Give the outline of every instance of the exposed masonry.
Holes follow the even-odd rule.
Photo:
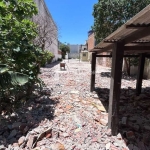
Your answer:
[[[58,59],[58,30],[57,26],[52,17],[52,16],[49,11],[46,5],[44,0],[34,0],[35,4],[36,3],[38,10],[38,15],[40,16],[42,15],[44,17],[48,17],[50,20],[50,26],[53,26],[54,30],[54,32],[52,36],[53,37],[53,41],[51,45],[46,48],[46,50],[48,50],[52,52],[55,56],[56,57],[52,60],[55,61]],[[47,44],[48,46],[48,43]]]

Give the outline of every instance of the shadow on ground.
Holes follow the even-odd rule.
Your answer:
[[[43,68],[52,68],[60,63],[62,61],[57,61],[50,64],[48,64]]]
[[[137,147],[141,150],[149,150],[150,148],[150,87],[147,87],[142,89],[142,93],[140,96],[136,96],[135,93],[135,89],[122,89],[121,92],[120,98],[119,117],[119,133],[121,133],[122,137],[127,140],[128,148],[131,150],[135,148],[133,147]],[[96,91],[99,97],[99,98],[108,112],[109,98],[109,89],[105,88],[96,88]]]
[[[23,99],[20,100],[20,104],[13,110],[13,112],[8,110],[8,108],[11,108],[11,106],[7,108],[7,112],[6,114],[6,109],[2,111],[2,115],[0,117],[0,145],[4,145],[4,146],[8,147],[9,144],[18,143],[19,138],[23,136],[26,136],[28,132],[33,130],[34,129],[39,126],[39,124],[45,121],[49,121],[53,119],[54,119],[54,113],[56,105],[59,103],[59,98],[55,97],[53,98],[49,98],[50,96],[50,91],[42,91],[44,92],[37,93],[32,95],[28,101],[26,101]]]
[[[131,80],[135,80],[136,78],[136,76],[135,75],[129,76],[124,72],[122,74],[122,79],[129,80],[130,81]],[[111,72],[101,72],[100,75],[102,77],[112,78],[111,77]]]

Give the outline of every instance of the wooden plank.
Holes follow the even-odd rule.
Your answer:
[[[96,66],[96,53],[93,52],[92,55],[91,69],[91,84],[90,91],[93,92],[95,88],[95,80]]]
[[[138,51],[150,52],[150,46],[146,45],[144,46],[141,42],[141,44],[134,46],[125,46],[124,50],[127,51],[133,51],[136,52],[134,51],[140,52]],[[102,49],[95,49],[95,52],[96,50],[99,54],[100,53],[104,52],[109,51],[111,50],[111,52],[114,44],[111,45],[109,45],[109,46]]]
[[[136,95],[137,95],[141,94],[142,82],[144,70],[145,58],[145,54],[141,54],[140,57],[138,69],[137,81],[136,86]]]
[[[145,50],[143,51],[147,50],[145,51],[150,51],[150,46],[144,46],[140,45],[142,46],[125,46],[124,50],[127,51],[128,51],[132,50],[130,51],[135,50],[140,51]]]
[[[118,39],[112,39],[110,40],[104,39],[104,43],[114,43],[118,42]]]
[[[124,49],[123,43],[116,43],[114,48],[113,50],[112,59],[112,63],[111,80],[110,86],[109,103],[109,109],[108,122],[108,126],[112,131],[112,135],[117,135],[118,131],[118,126],[119,110],[119,105],[120,93],[121,83],[122,69],[123,57],[124,51],[123,47]]]
[[[133,54],[129,55],[125,54],[127,55],[123,55],[123,57],[128,57],[132,58],[136,57],[140,57],[140,55],[131,55]],[[110,57],[111,59],[112,55],[96,55],[96,57]],[[150,56],[150,54],[145,54],[145,57],[149,58]]]
[[[126,28],[133,28],[131,29],[139,28],[150,27],[150,23],[146,24],[147,23],[140,23],[138,24],[134,24],[126,25]]]
[[[112,55],[96,55],[96,57],[112,57]],[[138,55],[125,55],[122,57],[141,57]]]
[[[141,39],[149,35],[150,31],[150,27],[145,27],[144,29],[140,30],[140,29],[130,34],[124,38],[123,39],[126,45],[127,44],[137,40]]]

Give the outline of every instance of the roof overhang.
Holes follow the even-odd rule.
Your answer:
[[[113,50],[113,46],[118,42],[122,42],[124,44],[124,48],[125,52],[130,53],[143,53],[150,52],[150,13],[150,5],[149,5],[146,7],[132,18],[111,34],[107,37],[104,39],[91,50],[89,51],[91,52],[95,52],[100,53],[108,51],[108,52]]]

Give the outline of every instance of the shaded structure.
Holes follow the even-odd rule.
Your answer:
[[[92,59],[91,72],[92,70],[91,79],[91,93],[94,89],[95,83],[96,61],[96,57],[112,57],[112,63],[111,80],[110,84],[109,103],[109,118],[108,127],[112,129],[112,134],[115,135],[118,133],[118,125],[119,107],[120,93],[121,85],[122,67],[123,61],[123,57],[139,57],[140,59],[138,69],[137,80],[136,89],[136,93],[138,96],[141,92],[142,83],[143,75],[144,68],[145,58],[150,56],[150,16],[149,18],[150,10],[150,5],[146,7],[127,22],[115,31],[94,47],[95,48],[89,51],[92,52]],[[101,55],[102,52],[110,52],[110,55]]]

